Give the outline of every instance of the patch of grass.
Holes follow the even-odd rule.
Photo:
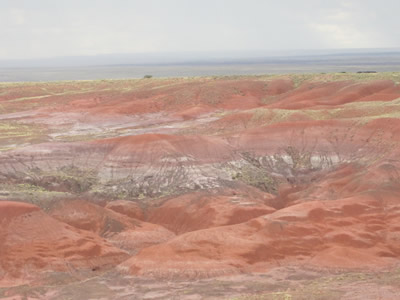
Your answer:
[[[15,186],[16,190],[20,191],[31,192],[43,192],[48,191],[42,187],[35,185],[27,183],[22,183],[20,184],[16,184]]]
[[[382,118],[400,118],[400,98],[392,101],[379,101],[355,102],[347,103],[340,107],[313,109],[302,109],[301,111],[296,109],[277,109],[259,108],[250,110],[253,115],[249,122],[250,127],[258,125],[269,125],[281,122],[289,121],[291,117],[295,114],[303,115],[305,119],[316,120],[322,120],[345,119],[357,121],[361,124],[364,124],[372,120]]]
[[[57,141],[68,142],[75,142],[88,141],[96,139],[104,138],[112,136],[119,136],[115,133],[114,135],[108,134],[109,135],[101,134],[95,134],[90,133],[86,134],[68,135],[55,136],[57,137],[53,138]]]
[[[346,73],[312,73],[298,74],[268,75],[250,76],[250,78],[257,79],[263,81],[268,81],[272,79],[284,78],[292,80],[295,88],[306,82],[322,82],[345,81],[358,81],[387,80],[391,80],[397,84],[400,84],[400,72],[389,72],[367,73],[360,73],[348,72]]]
[[[9,150],[15,148],[19,145],[24,144],[28,144],[38,142],[43,142],[47,140],[46,130],[42,127],[38,125],[34,124],[23,124],[13,121],[0,121],[0,151],[4,151]]]
[[[255,167],[248,164],[241,167],[241,169],[237,171],[232,174],[232,180],[238,180],[243,182],[247,184],[258,188],[266,192],[274,194],[277,192],[277,188],[278,184],[279,184],[275,178],[269,175],[264,169]]]
[[[26,183],[19,183],[15,184],[9,183],[0,183],[0,199],[3,199],[15,201],[20,201],[30,203],[38,206],[45,211],[54,203],[59,200],[73,197],[71,193],[52,191],[48,190],[43,187],[37,185]]]
[[[31,136],[32,134],[40,132],[35,126],[33,126],[22,124],[15,122],[6,121],[2,121],[0,124],[0,139],[18,137],[22,137]]]
[[[266,288],[263,290],[270,290],[267,292],[260,292],[256,294],[248,293],[235,298],[230,298],[233,300],[284,300],[288,299],[295,300],[334,300],[342,298],[346,291],[359,284],[375,284],[379,286],[391,286],[400,287],[400,268],[381,272],[348,272],[325,276],[321,276],[313,280],[300,281],[294,285],[290,285],[284,289],[270,289]],[[244,284],[248,287],[248,282]]]
[[[260,295],[248,295],[237,298],[231,299],[234,300],[290,300],[294,299],[291,293],[287,292],[274,292],[272,293],[268,293]]]

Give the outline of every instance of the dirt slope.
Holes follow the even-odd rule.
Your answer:
[[[250,277],[265,283],[269,277],[271,295],[286,295],[289,288],[300,298],[311,291],[302,289],[313,285],[304,282],[309,274],[318,277],[341,274],[350,281],[333,291],[330,299],[366,299],[373,294],[360,288],[360,298],[349,292],[351,287],[362,287],[352,274],[380,274],[389,281],[381,299],[388,299],[400,289],[392,279],[396,277],[400,252],[400,146],[400,101],[399,74],[333,74],[181,79],[161,79],[23,84],[0,84],[0,298],[35,297],[39,299],[67,299],[77,295],[71,287],[79,283],[88,298],[146,297],[144,291],[128,285],[134,280],[164,288],[146,296],[153,299],[173,297],[162,283],[164,279],[178,286],[184,282],[194,287],[207,286],[200,294],[173,294],[180,299],[211,299],[212,283],[207,278],[227,276],[226,291],[214,297],[241,297],[241,290],[234,278],[244,278],[242,290],[251,293]],[[276,277],[279,269],[301,275],[301,283],[287,275],[284,286]],[[380,286],[376,281],[369,281],[369,286]]]

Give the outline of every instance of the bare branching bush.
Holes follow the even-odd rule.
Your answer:
[[[311,138],[305,130],[297,131],[293,131],[288,141],[271,154],[261,156],[256,154],[256,150],[243,151],[239,153],[243,163],[237,170],[231,178],[235,180],[241,180],[248,184],[255,186],[267,192],[275,194],[280,183],[289,183],[293,187],[314,181],[319,176],[328,172],[340,165],[346,163],[353,163],[367,165],[385,157],[385,155],[394,147],[393,143],[384,139],[382,131],[376,130],[368,134],[366,138],[356,138],[358,128],[355,126],[345,130],[340,130],[336,129],[328,133],[325,137]]]

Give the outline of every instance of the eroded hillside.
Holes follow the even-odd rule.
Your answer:
[[[85,295],[89,298],[204,299],[238,298],[252,299],[252,294],[259,294],[262,299],[304,299],[374,299],[378,288],[382,299],[395,299],[400,293],[400,286],[397,281],[400,253],[400,73],[378,73],[374,74],[336,74],[172,79],[154,79],[17,84],[0,84],[0,296],[15,299],[26,296],[47,299],[67,299]],[[385,283],[376,281],[371,273],[386,279]],[[331,285],[325,286],[322,278],[329,278]],[[338,276],[344,280],[337,284]]]

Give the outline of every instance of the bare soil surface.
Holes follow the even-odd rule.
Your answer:
[[[0,83],[0,299],[373,299],[400,299],[400,293],[400,146],[400,73],[353,74],[326,74],[85,81],[44,83]]]

